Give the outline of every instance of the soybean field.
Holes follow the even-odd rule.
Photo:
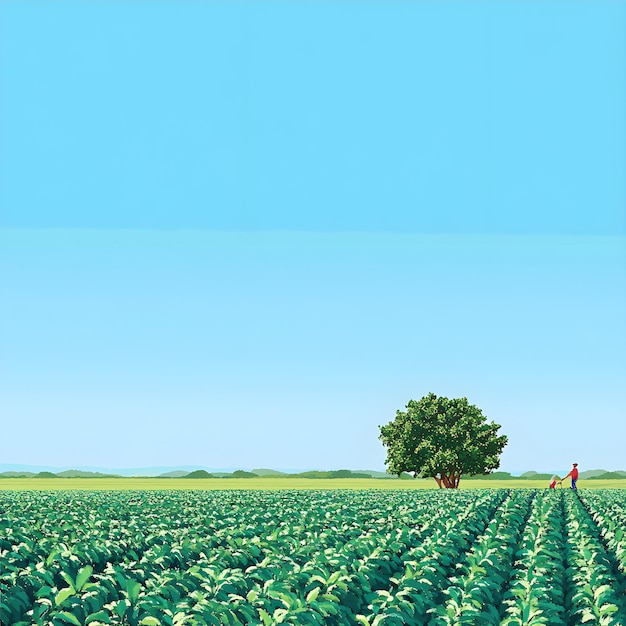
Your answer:
[[[113,624],[148,626],[193,624],[240,625],[304,624],[382,626],[410,624],[553,625],[596,624],[626,626],[626,490],[586,490],[486,489],[482,490],[304,491],[0,491],[0,622],[3,626]]]

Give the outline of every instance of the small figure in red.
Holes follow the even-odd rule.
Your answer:
[[[568,479],[566,478],[571,477],[571,489],[576,490],[577,488],[576,484],[577,482],[579,473],[577,467],[578,463],[573,463],[573,467],[571,471],[565,476],[563,480]]]

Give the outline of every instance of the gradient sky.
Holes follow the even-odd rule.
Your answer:
[[[598,0],[583,2],[197,2],[41,2],[8,0],[0,9],[0,463],[109,467],[172,466],[383,469],[385,455],[377,430],[409,401],[430,393],[470,399],[510,437],[501,465],[508,471],[606,468],[624,469],[626,342],[626,3]]]

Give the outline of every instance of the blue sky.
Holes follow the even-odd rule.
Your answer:
[[[626,378],[626,75],[625,4],[596,0],[592,2],[124,2],[6,2],[0,5],[0,386],[3,418],[2,463],[120,467],[191,464],[215,467],[383,468],[385,454],[377,430],[410,400],[429,393],[468,397],[510,437],[501,463],[504,470],[589,468],[626,469],[619,433],[624,433],[623,385]]]

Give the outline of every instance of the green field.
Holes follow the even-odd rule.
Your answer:
[[[291,490],[295,489],[302,490],[316,489],[329,490],[337,489],[360,490],[388,490],[439,489],[433,479],[402,480],[386,479],[362,479],[358,478],[342,479],[318,479],[271,477],[260,477],[251,479],[235,478],[190,479],[148,478],[10,478],[0,479],[0,490],[170,490]],[[461,480],[460,489],[511,488],[546,488],[549,481],[524,479],[512,480],[468,480]],[[579,481],[578,485],[580,489],[626,489],[626,480],[591,480]],[[567,488],[569,481],[563,483],[563,488]]]
[[[626,490],[614,490],[484,489],[480,490],[229,490],[76,491],[0,491],[0,623],[7,626],[108,624],[136,626],[317,624],[323,626],[376,626],[477,624],[482,626],[595,624],[610,626],[626,625]]]

